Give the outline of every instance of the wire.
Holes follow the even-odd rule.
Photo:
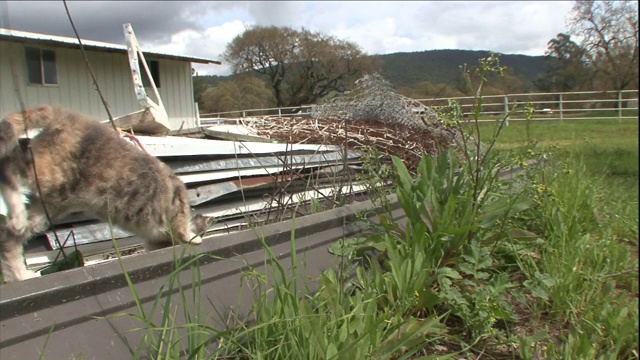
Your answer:
[[[60,248],[63,255],[66,260],[66,255],[62,247],[57,233],[43,198],[41,188],[36,169],[35,159],[28,130],[26,105],[25,104],[24,99],[20,90],[17,66],[17,62],[15,58],[17,52],[10,51],[10,55],[9,60],[12,71],[12,81],[14,86],[14,90],[23,116],[23,123],[25,135],[27,142],[27,148],[30,154],[32,167],[34,174],[36,188],[46,218],[53,231],[56,243]],[[11,29],[8,13],[9,13],[8,4],[4,2],[5,9],[3,19],[5,22],[8,29]]]
[[[86,64],[89,72],[91,76],[96,89],[99,95],[107,113],[111,124],[115,132],[119,133],[114,121],[113,117],[110,111],[109,106],[101,91],[100,87],[97,81],[93,72],[81,39],[74,23],[68,7],[66,0],[62,0],[70,23],[72,27],[77,39]]]

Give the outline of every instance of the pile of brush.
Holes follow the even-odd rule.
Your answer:
[[[375,121],[322,120],[298,118],[269,118],[268,120],[251,124],[257,135],[275,140],[282,143],[301,144],[315,144],[345,146],[350,150],[361,150],[367,147],[375,147],[383,157],[384,162],[390,161],[391,155],[396,156],[403,160],[407,167],[412,170],[416,168],[423,154],[427,153],[433,155],[437,154],[451,146],[451,140],[427,127],[414,127],[401,124],[383,123]]]
[[[435,155],[460,142],[460,134],[456,129],[445,126],[440,120],[436,111],[413,99],[408,98],[395,92],[392,85],[378,74],[367,75],[356,81],[354,89],[328,101],[323,104],[312,106],[311,119],[270,117],[262,121],[252,122],[253,127],[258,135],[279,141],[295,144],[302,143],[347,146],[347,149],[356,150],[366,147],[376,147],[387,162],[392,154],[402,159],[410,170],[415,170],[423,154]]]

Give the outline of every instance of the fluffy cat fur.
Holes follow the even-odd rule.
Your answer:
[[[59,107],[42,106],[19,113],[12,113],[0,120],[0,188],[8,208],[8,218],[0,226],[0,258],[4,279],[8,281],[22,280],[38,275],[26,269],[23,254],[23,243],[33,235],[49,227],[42,205],[43,201],[54,222],[74,212],[81,212],[112,223],[145,239],[145,249],[151,250],[172,245],[172,239],[184,243],[199,244],[203,239],[195,234],[204,231],[211,223],[210,218],[198,215],[191,219],[187,192],[184,184],[165,164],[124,140],[110,127]],[[28,141],[19,137],[24,134],[25,124],[29,130],[40,128],[40,132]],[[31,196],[29,203],[25,205],[19,186],[29,189]],[[37,190],[33,168],[34,161],[41,192]]]

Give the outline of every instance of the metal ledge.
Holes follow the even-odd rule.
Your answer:
[[[46,359],[59,359],[82,355],[84,359],[130,358],[142,335],[141,331],[131,331],[142,326],[130,316],[112,317],[120,313],[139,314],[118,260],[63,272],[0,287],[0,359],[37,359],[42,351]],[[262,244],[254,231],[249,230],[238,233],[210,238],[198,247],[173,247],[126,258],[121,261],[134,282],[145,311],[149,311],[168,274],[174,269],[175,255],[185,248],[190,254],[186,259],[199,254],[207,254],[200,263],[201,287],[203,310],[212,327],[225,329],[224,321],[217,316],[217,312],[227,313],[231,307],[238,316],[246,316],[250,306],[250,296],[241,297],[241,293],[250,294],[251,290],[241,280],[241,272],[250,268],[269,274],[265,261],[266,257]],[[290,232],[295,228],[296,248],[299,260],[299,278],[315,279],[322,270],[334,265],[334,259],[327,251],[328,246],[341,238],[354,236],[363,231],[366,225],[358,220],[356,214],[377,211],[370,200],[288,221],[267,225],[257,229],[280,261],[291,257]],[[184,270],[179,277],[184,289],[190,289],[191,270]],[[401,219],[403,215],[395,198],[390,196],[394,218]],[[169,290],[165,290],[160,296],[166,299]],[[288,268],[290,264],[283,262],[283,267]],[[178,313],[177,324],[182,321]]]

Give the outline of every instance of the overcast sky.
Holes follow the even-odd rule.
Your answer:
[[[220,60],[227,44],[249,25],[289,26],[296,29],[303,27],[357,43],[367,54],[383,54],[441,49],[489,50],[509,54],[543,55],[548,41],[566,30],[566,19],[572,6],[572,1],[477,1],[463,2],[441,1],[410,2],[392,1],[387,2],[271,1],[67,1],[68,6],[81,38],[115,43],[124,44],[122,24],[131,23],[143,50],[202,57]],[[2,1],[0,27],[49,34],[75,37],[62,1]],[[194,65],[200,74],[226,75],[230,70],[224,65]]]

